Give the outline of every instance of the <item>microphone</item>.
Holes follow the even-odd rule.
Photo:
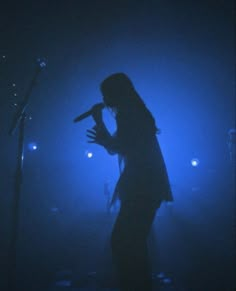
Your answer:
[[[96,104],[88,111],[80,115],[73,120],[74,122],[78,122],[92,115],[95,109],[96,110],[103,110],[105,108],[105,104],[103,103],[98,103]]]

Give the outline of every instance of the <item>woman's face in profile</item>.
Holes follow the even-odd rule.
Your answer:
[[[114,92],[102,92],[103,94],[103,101],[105,105],[112,108],[117,107],[118,103],[117,105],[117,98],[118,100],[117,96],[115,96]]]
[[[101,88],[101,90],[103,97],[103,101],[106,106],[112,108],[112,110],[116,112],[122,110],[128,106],[129,106],[131,100],[130,95],[131,97],[132,92],[131,88],[126,86],[120,86],[122,85],[118,86],[110,87],[105,87]]]

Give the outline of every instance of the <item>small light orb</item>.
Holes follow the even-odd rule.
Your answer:
[[[87,155],[88,158],[92,158],[93,156],[93,155],[90,151]]]
[[[59,208],[55,207],[53,207],[50,209],[51,213],[54,213],[55,214],[59,212]]]
[[[169,278],[164,278],[163,281],[164,284],[171,284],[172,280]]]
[[[85,152],[85,156],[90,159],[93,157],[93,153],[89,150],[86,150]]]
[[[34,142],[32,142],[28,144],[28,147],[29,151],[34,151],[38,149],[38,147],[36,143]]]
[[[157,276],[160,280],[161,279],[165,278],[165,276],[164,272],[161,272],[157,274]]]
[[[193,158],[191,161],[191,164],[193,167],[197,167],[199,164],[199,160],[197,158]]]

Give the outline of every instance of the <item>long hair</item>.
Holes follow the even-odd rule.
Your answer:
[[[121,112],[125,110],[129,110],[129,108],[135,109],[136,112],[142,112],[145,119],[153,128],[156,134],[161,132],[156,126],[154,118],[151,113],[146,106],[144,102],[135,89],[131,81],[126,74],[122,73],[116,73],[109,76],[101,83],[100,88],[103,95],[103,99],[106,106],[114,109],[117,113]]]

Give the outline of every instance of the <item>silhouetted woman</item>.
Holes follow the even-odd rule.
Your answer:
[[[117,129],[114,135],[110,135],[103,122],[101,106],[94,106],[93,115],[96,125],[93,129],[87,131],[87,135],[90,139],[90,142],[99,144],[105,147],[110,154],[118,154],[120,158],[124,163],[124,168],[117,183],[113,196],[112,203],[118,198],[121,202],[120,210],[113,228],[111,240],[112,254],[120,285],[122,291],[148,291],[152,289],[151,284],[151,272],[148,261],[147,238],[157,210],[163,201],[171,201],[173,200],[165,165],[156,135],[158,131],[153,117],[138,94],[129,78],[124,73],[116,73],[105,79],[101,84],[101,91],[103,95],[103,101],[106,107],[110,108],[115,114]]]

